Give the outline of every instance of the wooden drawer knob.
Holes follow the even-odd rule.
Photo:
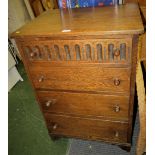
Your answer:
[[[30,55],[31,58],[35,58],[33,57],[37,55],[36,54],[35,52],[31,52]]]
[[[50,106],[55,104],[56,103],[56,99],[51,99],[53,100],[49,100],[45,103],[46,107],[50,107]]]
[[[52,129],[55,130],[58,128],[58,124],[54,123],[52,126]]]
[[[115,133],[115,137],[118,138],[119,136],[119,132],[117,130]]]
[[[44,78],[44,76],[41,76],[38,81],[41,82],[43,82]]]
[[[120,108],[117,104],[115,107],[114,105],[114,110],[115,112],[119,112],[120,110]]]
[[[45,103],[46,107],[50,107],[52,101],[50,100]]]
[[[115,86],[119,86],[120,84],[120,80],[119,79],[115,79],[114,82],[114,83]]]
[[[114,52],[114,54],[116,57],[120,55],[120,50],[119,49],[115,49]]]

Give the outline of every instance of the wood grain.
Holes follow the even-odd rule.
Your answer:
[[[40,0],[36,0],[31,3],[33,4],[31,4],[34,11],[35,16],[39,16],[40,14],[44,12],[44,9]]]
[[[75,35],[100,35],[127,34],[136,34],[143,33],[143,27],[139,11],[138,5],[136,4],[127,4],[129,5],[117,6],[118,7],[112,6],[101,8],[81,8],[68,10],[60,10],[54,9],[56,10],[50,10],[44,13],[40,16],[32,21],[33,22],[28,23],[20,29],[16,31],[16,32],[12,34],[12,37],[16,37],[37,36],[47,36],[51,35],[58,36],[62,35],[66,36]],[[66,33],[65,30],[69,30]]]
[[[44,112],[48,112],[53,113],[71,115],[78,116],[78,115],[82,117],[88,116],[95,117],[100,117],[98,118],[104,117],[104,119],[117,120],[124,121],[128,121],[128,112],[129,100],[129,96],[106,95],[102,94],[80,93],[51,91],[37,91],[37,94],[39,98],[39,101],[41,105]]]
[[[45,117],[50,134],[56,136],[78,137],[78,138],[108,142],[130,147],[131,146],[133,111],[134,104],[135,80],[136,71],[137,51],[138,35],[143,33],[144,29],[137,4],[127,4],[122,6],[99,8],[86,8],[67,10],[61,10],[47,11],[11,35],[16,39],[25,67],[35,92],[36,98]],[[54,58],[50,55],[48,47],[55,47]],[[104,55],[100,53],[105,45],[109,53]],[[120,46],[126,48],[127,52],[125,56],[121,53]],[[69,56],[69,49],[65,46],[74,47],[72,56]],[[25,52],[24,48],[29,45],[31,48],[29,52]],[[81,52],[82,45],[86,48],[83,56]],[[44,106],[52,103],[52,106],[47,108]],[[126,57],[124,61],[120,61],[122,57]],[[46,50],[41,49],[43,45]],[[93,50],[95,51],[93,59]],[[97,45],[98,41],[101,45]],[[117,47],[114,51],[113,47]],[[61,52],[57,49],[60,48]],[[54,46],[58,44],[58,47]],[[47,102],[51,100],[53,102]]]
[[[73,136],[77,136],[84,137],[88,139],[98,139],[108,141],[126,143],[127,141],[127,123],[112,122],[104,120],[98,119],[89,119],[85,118],[73,117],[62,115],[58,115],[46,114],[47,113],[44,114],[48,129],[50,134],[67,135],[72,137]]]
[[[132,125],[133,127],[133,118],[134,120],[133,116],[134,102],[135,91],[136,79],[136,70],[137,62],[138,46],[138,37],[136,34],[133,38],[133,44],[132,59],[132,67],[130,84],[130,98],[129,105],[130,103],[129,110],[129,119],[128,134],[128,142],[131,142],[132,138],[131,140],[132,137],[133,131]]]
[[[22,45],[23,51],[25,55],[30,62],[44,62],[49,61],[47,62],[60,61],[74,61],[93,62],[106,63],[125,64],[129,64],[131,60],[131,57],[130,57],[132,49],[132,38],[130,37],[125,39],[124,38],[110,39],[86,39],[74,40],[76,39],[68,40],[54,40],[50,39],[42,41],[39,37],[37,41],[35,41],[35,38],[30,40],[24,41],[22,41]],[[117,55],[115,55],[116,51],[118,51]],[[112,46],[112,48],[111,49],[108,47]],[[87,49],[87,46],[89,46],[89,49]],[[88,56],[88,52],[90,56],[89,58]]]
[[[119,92],[126,93],[128,96],[128,93],[130,89],[130,69],[122,68],[104,68],[103,66],[97,67],[96,68],[94,64],[94,67],[89,67],[87,66],[82,68],[79,66],[73,68],[71,67],[54,67],[56,68],[50,67],[45,69],[41,67],[37,66],[32,66],[34,67],[29,68],[31,73],[32,79],[33,82],[36,89],[57,89],[66,90],[93,91],[99,91],[114,92],[112,93]],[[117,85],[115,85],[115,80],[119,80],[121,84]],[[39,81],[41,77],[42,78],[43,76],[43,81]]]

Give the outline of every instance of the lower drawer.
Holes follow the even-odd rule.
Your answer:
[[[109,119],[118,120],[128,121],[129,99],[129,96],[113,95],[95,94],[71,92],[67,92],[49,91],[37,91],[38,98],[43,110],[43,111],[48,112],[60,114],[78,115],[97,116],[101,116]]]
[[[47,124],[48,129],[50,134],[67,136],[72,137],[76,137],[86,139],[98,140],[102,140],[110,142],[127,143],[127,130],[128,124],[126,123],[115,122],[107,121],[99,119],[90,119],[77,117],[73,117],[61,115],[45,114],[45,117]]]

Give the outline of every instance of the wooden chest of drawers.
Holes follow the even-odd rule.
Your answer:
[[[22,56],[23,61],[30,80],[34,89],[37,99],[43,113],[50,136],[61,136],[74,137],[93,140],[98,140],[126,146],[130,147],[132,134],[132,126],[135,84],[136,63],[138,40],[139,34],[143,33],[143,28],[139,12],[138,6],[133,4],[115,7],[95,8],[86,8],[67,10],[60,10],[48,11],[12,34],[15,39]]]

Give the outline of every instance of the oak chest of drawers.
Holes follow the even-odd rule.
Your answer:
[[[132,126],[135,85],[136,63],[138,44],[138,40],[139,34],[143,33],[143,29],[138,6],[133,4],[115,7],[93,8],[86,8],[67,10],[60,10],[48,11],[26,25],[11,35],[15,39],[21,54],[26,70],[35,92],[37,100],[43,113],[50,136],[62,136],[109,142],[115,144],[122,145],[130,147],[132,134]]]

